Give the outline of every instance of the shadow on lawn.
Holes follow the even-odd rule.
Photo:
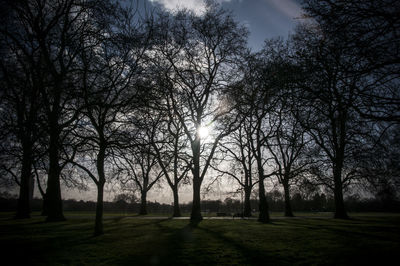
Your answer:
[[[376,240],[387,241],[389,235],[393,238],[399,238],[397,233],[399,230],[399,226],[389,225],[383,226],[382,224],[374,225],[364,220],[355,218],[352,218],[347,220],[338,220],[334,219],[324,220],[299,220],[295,222],[288,222],[284,221],[281,223],[287,226],[293,226],[302,229],[312,230],[314,231],[319,230],[324,231],[330,235],[343,238],[352,240],[359,239],[363,242],[363,238],[368,239],[369,242],[372,239]],[[310,221],[318,221],[319,225],[317,226],[312,223],[310,225]]]
[[[153,232],[153,239],[148,242],[150,249],[143,253],[128,256],[119,261],[124,265],[247,265],[280,265],[307,264],[307,262],[317,262],[331,264],[358,265],[367,265],[369,261],[379,264],[379,261],[389,262],[387,258],[395,258],[393,249],[388,248],[384,241],[399,237],[395,233],[398,227],[393,225],[388,227],[394,236],[388,239],[385,235],[381,235],[382,228],[371,226],[367,223],[363,226],[364,221],[308,220],[299,220],[293,221],[279,221],[262,228],[276,235],[276,229],[271,229],[281,226],[288,229],[304,232],[305,241],[303,246],[288,247],[289,253],[284,252],[274,247],[272,242],[266,245],[260,243],[255,245],[245,242],[245,238],[230,236],[229,231],[211,227],[207,222],[197,223],[177,222],[173,223],[169,220],[160,220],[149,223],[157,227]],[[323,241],[321,248],[327,248],[321,251],[322,255],[315,256],[312,250],[307,249],[307,240],[312,241]],[[285,241],[278,237],[277,241]],[[375,243],[368,243],[371,239]],[[374,246],[380,250],[373,250]],[[384,229],[384,234],[389,233]],[[289,234],[288,240],[292,240]],[[298,256],[299,251],[302,255]],[[134,225],[138,227],[143,225]]]
[[[244,260],[244,264],[257,265],[291,265],[291,263],[284,258],[276,254],[272,254],[265,251],[257,250],[258,249],[253,249],[243,244],[243,242],[237,240],[232,238],[226,237],[223,233],[208,229],[209,228],[200,227],[199,229],[206,233],[223,242],[224,246],[229,246],[239,252]]]
[[[160,230],[160,234],[169,234],[162,246],[155,252],[151,256],[148,261],[150,265],[235,265],[290,265],[291,263],[278,255],[272,256],[264,251],[252,249],[245,245],[239,240],[227,237],[222,233],[210,229],[198,223],[191,223],[187,224],[182,227],[174,229],[168,226],[163,220],[156,224]]]

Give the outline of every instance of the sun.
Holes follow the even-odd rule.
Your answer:
[[[207,138],[209,135],[209,131],[207,127],[203,127],[203,126],[199,128],[198,131],[199,137],[205,139],[203,138]]]

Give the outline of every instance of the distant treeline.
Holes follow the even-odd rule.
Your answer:
[[[345,199],[346,208],[351,212],[400,212],[400,201],[390,200],[382,200],[374,198],[366,199],[361,199],[357,197],[349,197]],[[334,202],[333,198],[329,197],[322,193],[316,194],[310,199],[305,199],[299,194],[295,194],[292,198],[291,203],[295,212],[334,212]],[[203,212],[232,214],[241,213],[243,209],[243,205],[240,200],[227,198],[223,201],[219,200],[202,200],[202,207]],[[130,203],[122,200],[111,202],[104,202],[104,211],[109,212],[123,212],[138,213],[140,209],[140,202]],[[64,211],[96,211],[96,203],[92,201],[87,201],[71,199],[63,200]],[[148,201],[148,209],[149,213],[160,213],[164,214],[173,212],[173,205]],[[0,196],[0,211],[15,211],[17,204],[17,199]],[[284,199],[269,197],[268,202],[270,205],[270,211],[277,212],[284,211]],[[43,204],[42,199],[32,199],[32,211],[41,211]],[[192,206],[191,202],[186,204],[180,204],[182,213],[190,213]],[[252,211],[255,212],[258,210],[258,201],[254,199],[251,202]]]

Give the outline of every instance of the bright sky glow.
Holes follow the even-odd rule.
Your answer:
[[[200,137],[201,138],[203,139],[208,137],[209,135],[209,131],[207,127],[202,127],[204,126],[200,127],[198,130],[198,133]]]

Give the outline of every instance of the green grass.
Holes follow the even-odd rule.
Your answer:
[[[110,214],[106,214],[104,223],[105,235],[93,238],[93,214],[89,213],[66,213],[68,221],[57,223],[44,223],[44,218],[38,216],[25,220],[12,220],[12,213],[4,214],[0,215],[0,247],[3,262],[10,261],[9,265],[311,265],[389,265],[391,260],[396,260],[400,251],[400,215],[359,214],[352,219],[345,221],[341,220],[313,218],[283,219],[276,218],[269,224],[261,224],[254,220],[204,220],[196,226],[190,225],[188,220],[154,219],[137,219]]]

